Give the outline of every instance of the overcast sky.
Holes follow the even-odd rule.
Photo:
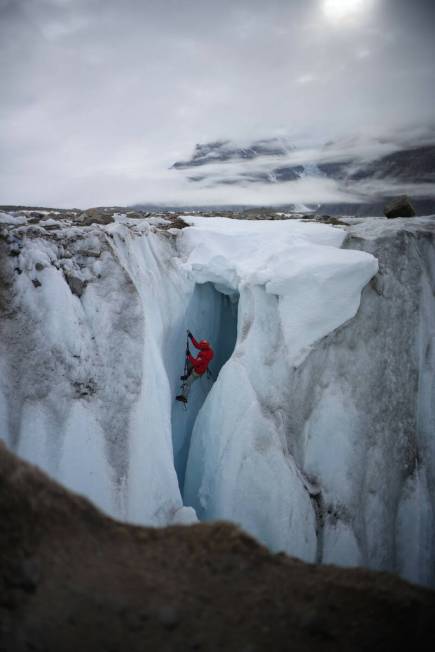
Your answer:
[[[435,0],[0,0],[0,69],[2,88],[0,103],[0,202],[63,206],[83,206],[133,203],[139,201],[207,201],[207,195],[195,196],[195,188],[169,167],[174,161],[189,158],[195,143],[224,138],[244,140],[281,135],[291,136],[295,143],[313,144],[354,135],[363,138],[395,132],[405,134],[435,122]],[[335,192],[331,187],[324,189],[330,199]],[[215,190],[209,201],[220,200]]]

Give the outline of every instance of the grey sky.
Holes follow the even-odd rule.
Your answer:
[[[137,201],[207,201],[207,192],[198,197],[179,174],[167,169],[175,160],[188,158],[195,143],[230,137],[239,141],[285,134],[304,144],[355,135],[361,138],[432,124],[435,119],[435,2],[428,0],[347,0],[356,9],[345,14],[345,0],[119,0],[0,0],[0,60],[2,84],[0,135],[1,168],[0,203],[28,203],[60,206],[129,203]]]

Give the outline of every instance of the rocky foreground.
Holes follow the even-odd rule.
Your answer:
[[[20,460],[0,445],[0,649],[5,651],[38,650],[50,651],[125,650],[230,650],[252,652],[259,650],[360,650],[431,649],[435,628],[435,593],[412,585],[389,574],[304,564],[283,554],[273,555],[235,527],[224,523],[158,529],[134,527],[107,518],[84,499],[65,490],[35,468]]]

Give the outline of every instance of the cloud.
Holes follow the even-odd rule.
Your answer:
[[[357,25],[368,16],[373,9],[374,0],[322,0],[322,8],[326,18],[336,26],[355,26]]]
[[[295,80],[297,84],[301,84],[303,85],[311,83],[315,81],[316,79],[315,75],[307,73],[300,76]]]
[[[371,55],[372,54],[370,50],[368,49],[362,48],[357,51],[356,56],[359,60],[363,60],[369,58]]]
[[[105,204],[104,195],[125,202],[136,201],[142,184],[144,202],[159,189],[163,202],[168,193],[181,196],[179,177],[166,171],[174,160],[187,158],[196,143],[223,138],[248,140],[288,133],[293,139],[317,142],[349,135],[369,135],[412,124],[424,125],[430,121],[434,99],[434,42],[427,21],[433,14],[432,3],[379,0],[361,24],[338,30],[325,18],[320,0],[223,0],[219,3],[206,0],[51,0],[0,0],[0,71],[3,89],[0,104],[0,202],[61,203],[79,204],[94,197]],[[354,53],[371,51],[370,65]]]

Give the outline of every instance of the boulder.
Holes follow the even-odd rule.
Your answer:
[[[107,210],[96,208],[91,208],[93,209],[88,209],[82,212],[76,219],[79,224],[83,226],[89,226],[93,224],[98,224],[105,225],[113,222],[113,212],[110,212]]]
[[[390,202],[385,205],[384,209],[384,213],[387,218],[410,217],[416,216],[416,212],[407,195],[403,195],[399,197],[394,199]]]
[[[71,292],[79,298],[81,297],[86,287],[87,282],[70,273],[65,273],[65,278],[71,290]]]

